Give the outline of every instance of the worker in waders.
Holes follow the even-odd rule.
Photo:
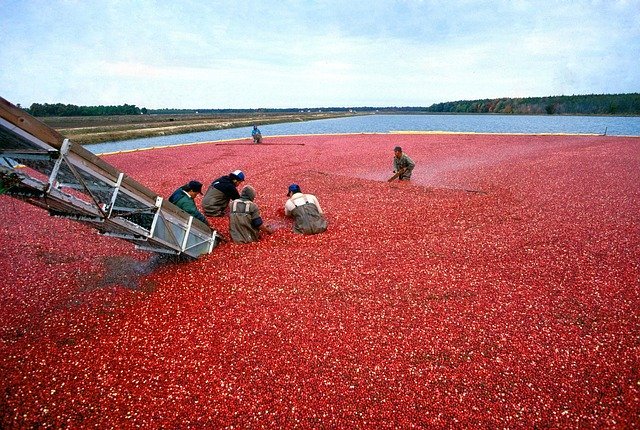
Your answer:
[[[261,217],[259,208],[254,202],[256,195],[255,189],[249,185],[242,188],[239,198],[230,202],[229,225],[229,232],[232,239],[235,243],[247,243],[259,241],[260,231],[271,234],[273,229],[265,225]]]
[[[205,215],[215,217],[222,217],[230,201],[240,197],[237,188],[245,179],[244,173],[240,170],[235,170],[234,172],[216,179],[212,182],[202,200],[202,205]]]
[[[328,224],[324,216],[323,212],[317,199],[314,195],[302,193],[299,185],[294,183],[289,186],[287,195],[289,198],[285,204],[284,210],[286,216],[293,217],[294,221],[293,232],[300,234],[316,234],[326,231]]]
[[[260,144],[262,141],[262,135],[260,131],[256,125],[254,125],[253,128],[252,132],[252,136],[254,144]]]
[[[406,154],[404,154],[402,149],[399,145],[394,148],[393,170],[396,175],[397,173],[399,181],[409,181],[411,177],[415,164]]]

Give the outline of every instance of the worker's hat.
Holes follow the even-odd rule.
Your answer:
[[[230,175],[232,178],[242,182],[243,181],[245,180],[245,174],[240,170],[234,170]]]
[[[289,196],[296,193],[301,192],[300,186],[298,184],[292,183],[290,186],[289,184],[287,196]]]

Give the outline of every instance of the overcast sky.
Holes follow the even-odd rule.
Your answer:
[[[120,105],[125,103],[148,108],[215,108],[395,106],[428,106],[437,102],[485,98],[640,92],[640,0],[567,1],[365,0],[181,1],[0,0],[0,95],[11,102],[27,107],[35,102],[86,105]]]

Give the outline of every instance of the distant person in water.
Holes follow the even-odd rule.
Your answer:
[[[194,200],[198,194],[202,194],[202,184],[198,181],[193,180],[179,188],[169,197],[169,201],[181,209],[207,225],[209,225],[209,223],[205,216],[198,210]]]
[[[399,174],[398,179],[402,181],[409,181],[411,177],[415,164],[406,154],[404,154],[402,149],[399,145],[394,148],[393,170],[395,174]]]
[[[245,174],[240,170],[235,170],[234,172],[216,179],[212,183],[209,187],[202,201],[202,206],[206,216],[222,217],[230,201],[240,197],[237,187],[245,180]]]
[[[260,131],[256,125],[253,126],[252,135],[254,144],[260,144],[262,141],[262,136]]]

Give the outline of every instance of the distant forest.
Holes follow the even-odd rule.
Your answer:
[[[640,93],[629,93],[631,94],[589,95],[555,96],[549,97],[509,98],[474,100],[468,100],[433,104],[425,110],[429,112],[446,113],[490,113],[513,114],[571,114],[604,115],[640,115]]]
[[[149,113],[146,108],[138,108],[137,106],[125,104],[120,106],[78,106],[70,104],[60,104],[62,103],[53,104],[43,103],[45,104],[33,103],[30,108],[24,110],[36,117],[45,117],[60,116],[64,117],[77,116],[99,116],[122,115],[137,115]]]
[[[119,106],[79,106],[67,104],[44,104],[34,103],[26,111],[37,117],[64,116],[95,116],[118,115],[163,114],[219,114],[223,115],[236,114],[315,112],[319,111],[330,112],[346,112],[351,111],[361,113],[373,112],[394,113],[480,113],[554,115],[640,115],[640,93],[631,93],[627,94],[603,94],[518,98],[507,98],[457,101],[434,104],[428,107],[342,107],[320,108],[246,109],[148,109],[126,104]]]

